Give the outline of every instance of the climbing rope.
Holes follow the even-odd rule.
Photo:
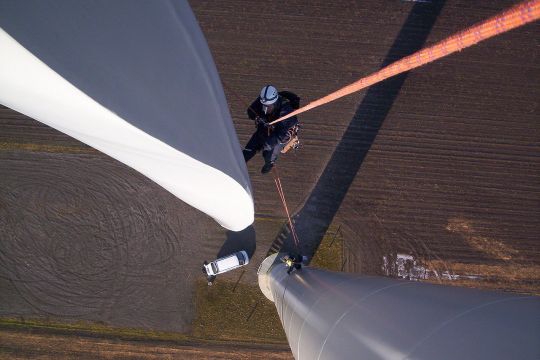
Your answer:
[[[277,168],[275,165],[272,172],[275,184],[287,217],[289,225],[296,249],[298,252],[299,244],[299,239],[297,234],[287,205],[285,196],[281,182]],[[230,87],[224,84],[223,84],[225,88],[235,96],[240,102],[245,103],[240,95]],[[250,106],[247,107],[256,113],[254,109]]]
[[[319,99],[312,102],[270,123],[272,125],[288,118],[361,90],[374,84],[404,72],[414,69],[463,49],[500,34],[534,21],[540,19],[540,0],[533,0],[521,3],[502,13],[445,39],[430,47],[423,49],[393,63],[372,74]]]
[[[279,194],[284,208],[288,219],[289,225],[296,249],[298,252],[299,244],[299,240],[291,217],[289,212],[285,197],[281,182],[278,171],[276,166],[274,166],[274,168],[272,172],[278,193]]]

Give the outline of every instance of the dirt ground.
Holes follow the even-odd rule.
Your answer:
[[[303,149],[280,159],[278,165],[289,206],[295,209],[297,226],[305,252],[313,252],[330,224],[341,228],[346,245],[346,271],[381,275],[397,275],[397,264],[385,269],[383,260],[411,254],[417,264],[431,271],[433,281],[522,292],[540,293],[540,186],[540,128],[538,108],[540,72],[538,58],[540,23],[534,23],[344,99],[301,115]],[[464,1],[405,2],[312,2],[290,1],[287,6],[269,5],[265,11],[240,1],[191,1],[219,68],[241,141],[246,141],[252,129],[244,114],[245,104],[255,96],[261,84],[274,83],[278,88],[296,91],[306,103],[378,69],[382,66],[419,48],[429,45],[511,6],[517,1],[495,1],[479,5]],[[260,159],[249,166],[255,191],[256,211],[262,214],[280,214],[282,210],[276,201],[271,178],[259,176]],[[278,246],[287,235],[286,231],[275,236]]]
[[[538,108],[540,73],[538,57],[540,26],[537,22],[483,43],[391,81],[374,90],[361,92],[301,116],[303,149],[282,157],[277,164],[289,206],[305,226],[299,238],[314,251],[328,226],[340,227],[345,246],[344,271],[410,277],[414,266],[429,270],[428,281],[540,294],[540,127]],[[254,255],[245,272],[231,272],[226,279],[255,285],[257,266],[280,236],[284,213],[271,176],[260,176],[261,160],[258,156],[248,165],[255,195],[256,221],[243,235],[228,233],[203,214],[192,209],[134,171],[60,133],[11,110],[0,107],[0,316],[55,318],[65,321],[90,320],[112,325],[189,332],[194,316],[193,293],[201,262],[244,246]],[[245,0],[190,0],[217,65],[241,143],[247,142],[254,125],[245,119],[245,108],[267,82],[298,93],[306,103],[349,83],[410,52],[416,46],[429,45],[513,5],[516,1],[501,0],[479,3],[462,0],[424,2],[396,1],[291,1],[264,4]],[[413,257],[404,273],[395,262],[399,254]]]
[[[0,314],[4,315],[53,317],[68,320],[93,320],[121,326],[183,331],[189,328],[193,309],[190,283],[200,271],[200,260],[214,255],[203,239],[207,238],[199,228],[193,228],[194,223],[206,220],[143,177],[100,154],[76,154],[12,151],[1,151],[0,155],[2,171],[0,182],[0,225],[2,236]],[[196,252],[193,246],[194,241],[202,248]]]
[[[177,345],[169,343],[121,341],[73,335],[62,335],[54,334],[3,330],[0,342],[0,359],[12,360],[19,359],[37,359],[48,358],[61,360],[66,359],[146,359],[150,360],[167,359],[266,359],[272,360],[285,359],[293,359],[292,355],[287,348],[281,350],[239,344],[227,346],[195,344],[191,345]],[[25,347],[20,347],[22,342]]]

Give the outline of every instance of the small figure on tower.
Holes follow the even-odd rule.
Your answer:
[[[281,259],[285,264],[288,267],[287,274],[291,274],[292,271],[301,269],[302,265],[305,265],[307,262],[307,257],[298,254],[290,253],[289,254],[285,256]]]

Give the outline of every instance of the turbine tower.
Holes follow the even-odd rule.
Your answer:
[[[345,359],[540,359],[540,297],[439,285],[380,277],[334,272],[305,266],[288,274],[288,268],[281,260],[286,254],[280,253],[269,256],[261,265],[258,272],[259,286],[264,295],[275,304],[293,354],[296,360]]]

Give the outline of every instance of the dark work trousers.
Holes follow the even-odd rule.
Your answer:
[[[267,129],[258,129],[252,136],[246,145],[243,151],[244,158],[247,163],[257,152],[262,150],[262,154],[266,164],[267,163],[275,162],[279,155],[285,144],[280,143],[277,135],[273,134],[267,135]]]

